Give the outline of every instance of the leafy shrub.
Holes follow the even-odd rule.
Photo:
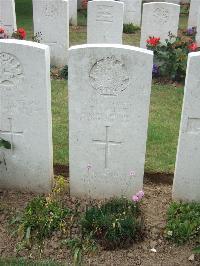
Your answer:
[[[123,27],[123,32],[129,34],[134,33],[139,30],[140,30],[140,27],[135,25],[132,23],[128,24],[124,24]]]
[[[40,241],[44,238],[49,236],[55,231],[59,230],[67,234],[70,230],[74,220],[75,212],[70,209],[63,207],[61,200],[62,195],[67,191],[68,185],[64,178],[60,176],[55,177],[55,182],[54,187],[51,193],[47,197],[41,196],[32,199],[27,205],[19,217],[13,221],[18,223],[18,234],[22,241],[29,243],[31,239],[35,239]]]
[[[187,63],[188,53],[191,52],[197,51],[197,46],[194,42],[192,38],[186,37],[176,37],[169,33],[169,39],[166,39],[164,43],[160,43],[160,38],[150,37],[147,41],[147,49],[154,51],[154,59],[153,76],[158,78],[158,76],[167,78],[172,80],[181,81],[185,79]]]
[[[135,239],[141,228],[141,219],[138,204],[130,201],[125,198],[121,198],[119,199],[113,199],[99,206],[95,206],[90,208],[86,210],[85,214],[81,221],[82,230],[83,236],[92,235],[100,244],[109,249],[113,249],[119,247],[124,247],[132,243]]]
[[[66,64],[62,69],[60,73],[61,78],[68,80],[68,67]]]
[[[21,218],[18,232],[22,239],[24,239],[28,241],[32,238],[36,238],[36,239],[40,240],[51,235],[53,231],[57,230],[61,230],[65,231],[65,229],[68,225],[73,214],[71,210],[67,208],[62,207],[60,203],[50,198],[46,198],[39,196],[30,201],[24,210]]]
[[[185,243],[187,241],[194,238],[199,240],[200,242],[200,204],[198,203],[179,203],[174,202],[170,206],[167,213],[167,219],[166,232],[167,238],[179,244]]]

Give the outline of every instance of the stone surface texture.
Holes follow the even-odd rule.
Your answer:
[[[197,26],[198,16],[199,11],[200,7],[200,1],[198,0],[191,0],[190,7],[188,22],[188,28],[195,27]]]
[[[0,137],[4,140],[8,141],[11,145],[11,149],[0,148],[0,188],[32,191],[41,193],[50,191],[53,175],[52,142],[51,109],[50,61],[49,50],[48,46],[26,41],[22,41],[10,39],[0,40]]]
[[[101,44],[96,45],[86,45],[76,46],[69,49],[69,136],[70,184],[71,194],[82,197],[86,196],[94,198],[107,198],[124,195],[130,197],[143,188],[143,180],[147,132],[152,73],[153,53],[150,51],[130,46]]]
[[[60,67],[67,65],[67,59],[69,44],[69,5],[68,0],[44,0],[40,1],[36,0],[33,0],[33,12],[34,30],[34,34],[41,33],[42,34],[41,39],[41,43],[46,44],[50,46],[51,64],[55,66]]]
[[[146,48],[146,40],[150,37],[148,36],[160,37],[162,43],[167,37],[168,39],[169,32],[176,36],[178,31],[179,19],[180,9],[180,5],[169,3],[159,2],[155,2],[157,3],[148,3],[143,5],[143,10],[142,23],[141,34],[140,47],[145,48]]]
[[[123,3],[124,1],[124,24],[129,24],[131,23],[135,25],[140,26],[141,22],[142,3],[142,0],[122,0]]]
[[[8,35],[10,35],[17,29],[16,22],[15,5],[15,1],[13,0],[0,0],[0,27],[3,27],[6,31]]]
[[[122,44],[123,21],[124,3],[111,0],[94,0],[89,2],[88,3],[88,9],[87,32],[87,43],[92,44],[99,43],[118,44]]]
[[[200,162],[199,164],[200,156],[200,92],[199,87],[200,75],[199,71],[200,67],[200,52],[189,53],[189,55],[184,98],[179,138],[175,171],[175,174],[173,188],[173,198],[177,200],[188,201],[196,201],[200,202]]]
[[[77,24],[77,0],[69,0],[69,21],[70,25],[76,26]]]

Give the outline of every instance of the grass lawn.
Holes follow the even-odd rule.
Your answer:
[[[178,134],[180,122],[181,109],[183,94],[183,88],[177,88],[172,85],[159,85],[153,84],[152,89],[148,135],[146,159],[145,171],[152,172],[158,172],[173,173],[176,153]],[[55,164],[68,164],[68,125],[67,102],[67,82],[60,80],[52,80],[52,102],[53,124],[54,161]],[[32,7],[31,0],[16,0],[16,10],[18,27],[23,27],[27,30],[29,39],[32,34]],[[77,29],[72,27],[70,30],[70,45],[86,43],[86,27],[84,27],[86,20],[83,12],[81,12],[78,17],[78,21],[81,26]],[[123,34],[123,44],[138,45],[140,38],[140,31],[135,34]],[[187,16],[180,16],[180,29],[186,28],[187,20]]]

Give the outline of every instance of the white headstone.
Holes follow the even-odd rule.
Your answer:
[[[200,7],[199,10],[197,17],[197,21],[196,34],[195,39],[196,37],[196,42],[199,48],[200,46]]]
[[[70,25],[76,26],[77,24],[77,0],[69,0],[69,21]]]
[[[124,1],[124,24],[129,24],[131,23],[135,25],[140,26],[141,22],[142,3],[142,0],[122,0],[123,3]]]
[[[6,31],[6,32],[9,36],[17,29],[16,22],[15,5],[15,1],[13,0],[0,0],[0,27],[3,27]]]
[[[123,23],[123,9],[124,3],[111,0],[94,0],[88,2],[88,8],[87,31],[87,43],[111,43],[120,44],[122,43]]]
[[[200,0],[191,0],[190,7],[188,22],[188,28],[195,27],[197,26],[198,14],[198,12],[200,8]]]
[[[159,2],[155,2],[157,3],[148,3],[143,5],[143,10],[142,23],[141,34],[140,47],[145,48],[146,48],[146,40],[150,37],[148,36],[155,37],[160,37],[162,43],[166,38],[167,40],[170,31],[173,35],[177,36],[179,21],[180,5],[169,3]]]
[[[42,36],[41,43],[46,44],[50,46],[51,61],[51,65],[55,65],[56,66],[61,67],[67,64],[67,57],[69,45],[69,9],[68,0],[44,0],[40,1],[36,0],[33,0],[33,10],[34,30],[34,34],[41,32]]]
[[[143,188],[143,181],[145,154],[151,85],[153,53],[150,51],[130,46],[116,45],[97,44],[95,45],[88,45],[76,46],[69,49],[69,111],[70,179],[71,195],[83,196],[86,195],[93,198],[108,198],[114,196],[124,195],[129,197]]]
[[[196,52],[194,53],[190,53],[189,55],[186,80],[183,106],[181,123],[179,137],[179,142],[178,146],[174,180],[173,189],[173,198],[178,200],[189,201],[200,201],[200,92],[199,88],[200,72],[199,73],[200,65],[200,52]]]
[[[36,43],[11,39],[5,40],[0,40],[0,65],[1,69],[0,76],[0,138],[10,142],[11,149],[0,148],[0,187],[39,192],[46,192],[50,191],[53,174],[52,143],[51,112],[51,95],[49,47]]]

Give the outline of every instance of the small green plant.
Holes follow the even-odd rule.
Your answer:
[[[139,209],[138,204],[128,200],[125,198],[118,199],[113,199],[99,206],[95,206],[87,209],[84,216],[81,221],[81,225],[82,229],[83,237],[91,235],[103,246],[108,249],[113,249],[119,247],[123,247],[127,246],[133,242],[141,229],[141,218]]]
[[[68,67],[66,64],[62,69],[60,73],[61,78],[68,80]]]
[[[0,148],[11,149],[11,143],[9,141],[3,140],[5,139],[0,138]]]
[[[44,238],[49,237],[55,231],[60,231],[66,238],[70,234],[77,215],[77,210],[72,210],[63,206],[62,199],[63,194],[68,190],[68,183],[63,176],[56,176],[55,179],[54,186],[51,192],[47,197],[41,196],[36,197],[31,200],[27,205],[24,210],[16,215],[12,220],[10,224],[14,225],[14,229],[13,234],[17,233],[20,240],[15,249],[19,251],[25,247],[30,246],[34,240],[41,242]]]
[[[200,254],[200,246],[199,246],[195,248],[193,250],[194,255],[195,254]]]
[[[179,203],[173,202],[170,206],[167,213],[167,214],[166,237],[170,240],[174,241],[175,243],[182,244],[192,239],[196,239],[200,242],[200,204],[198,203]]]
[[[129,34],[135,33],[136,32],[140,30],[140,27],[136,25],[135,25],[132,23],[128,24],[124,24],[123,27],[123,32]]]
[[[79,238],[67,239],[62,242],[63,244],[67,245],[68,248],[70,248],[73,254],[73,259],[74,265],[81,265],[83,258],[83,256],[87,254],[88,255],[94,254],[97,250],[97,245],[95,241],[90,237],[86,237],[88,238]]]
[[[61,203],[49,197],[46,198],[41,196],[38,196],[29,202],[23,212],[19,221],[18,234],[22,240],[24,240],[28,242],[32,239],[36,239],[40,241],[46,237],[50,236],[55,230],[60,230],[64,233],[69,230],[71,225],[73,216],[73,212],[68,208],[62,207]]]

